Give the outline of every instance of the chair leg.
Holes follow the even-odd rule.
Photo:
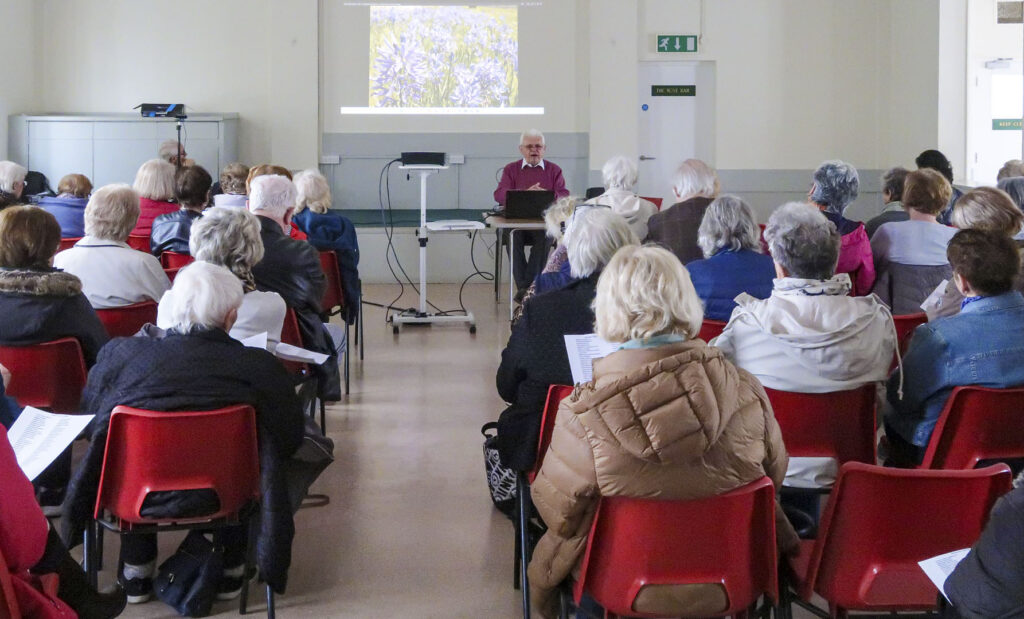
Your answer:
[[[345,323],[345,332],[346,336],[344,356],[344,368],[345,390],[346,396],[350,391],[350,351],[349,328],[347,320]]]
[[[103,569],[104,551],[104,527],[100,526],[96,526],[96,533],[95,560],[97,573]]]
[[[83,534],[83,561],[87,579],[90,585],[95,589],[97,586],[97,575],[94,555],[95,551],[94,547],[96,538],[96,534],[94,528],[94,520],[90,519]]]
[[[560,587],[558,591],[559,599],[559,619],[570,619],[571,603],[570,604],[569,594],[566,592],[565,587]]]
[[[359,356],[361,362],[364,358],[364,345],[365,339],[363,326],[364,322],[361,285],[361,279],[358,283],[359,294],[358,292],[358,304],[357,320],[358,332],[356,336],[359,347]]]
[[[515,590],[519,590],[521,586],[520,579],[521,547],[519,543],[519,523],[518,516],[514,522],[514,551],[513,574],[513,586]],[[518,512],[518,497],[517,499],[517,514]]]
[[[239,614],[243,615],[247,613],[249,586],[252,571],[254,552],[254,541],[256,528],[254,524],[255,516],[251,516],[247,519],[246,526],[246,538],[245,561],[242,590],[240,595],[239,606]]]
[[[275,619],[275,608],[274,595],[273,591],[269,585],[266,586],[267,614],[268,619]]]
[[[323,435],[326,436],[326,406],[324,400],[319,400],[320,416],[320,424],[321,430]]]
[[[523,612],[524,619],[530,619],[531,610],[530,605],[529,583],[527,571],[530,558],[529,529],[529,516],[531,508],[529,493],[529,486],[526,479],[525,473],[519,472],[517,478],[518,534],[517,542],[520,547],[518,554],[520,558],[519,567],[519,577],[521,583]]]

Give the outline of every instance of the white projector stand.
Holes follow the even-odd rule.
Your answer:
[[[418,311],[408,310],[391,317],[393,334],[397,335],[400,331],[400,325],[407,324],[468,323],[470,333],[476,333],[475,319],[472,313],[468,312],[464,315],[439,315],[427,312],[426,250],[428,241],[428,228],[426,218],[426,191],[427,177],[441,170],[446,170],[449,166],[423,165],[402,165],[398,169],[418,173],[420,177],[420,209],[421,221],[417,233],[419,245],[419,306]]]

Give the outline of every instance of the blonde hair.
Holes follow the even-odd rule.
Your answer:
[[[61,178],[58,184],[58,194],[69,194],[78,198],[88,198],[91,193],[93,188],[89,179],[85,176],[81,174],[68,174]]]
[[[174,197],[175,166],[162,159],[152,159],[139,166],[132,188],[143,198],[158,201],[171,201]]]
[[[698,335],[703,319],[703,308],[687,270],[671,252],[658,246],[626,246],[617,251],[599,277],[593,307],[595,315],[595,333],[608,342],[624,342],[634,339],[646,339],[665,334],[679,334],[691,339]]]
[[[139,196],[134,189],[126,184],[110,184],[102,187],[91,195],[84,212],[84,223],[85,233],[98,239],[124,242],[136,224],[140,214]]]
[[[720,183],[716,173],[712,168],[702,161],[697,159],[686,159],[676,171],[673,180],[673,187],[680,199],[685,200],[697,197],[702,197],[713,199],[717,197],[720,192]]]
[[[545,226],[546,234],[549,238],[559,241],[563,238],[565,226],[577,205],[579,198],[572,196],[566,196],[558,200],[544,211],[543,216]]]
[[[251,191],[251,186],[254,179],[260,176],[267,175],[277,175],[284,176],[289,180],[294,180],[291,172],[286,168],[272,164],[260,164],[249,169],[245,184],[246,194],[248,195]]]
[[[330,188],[325,177],[319,171],[312,169],[307,169],[296,174],[293,180],[296,190],[296,198],[295,213],[297,214],[307,207],[315,213],[324,214],[330,209],[332,201]]]
[[[960,229],[979,229],[1011,236],[1019,232],[1024,222],[1024,215],[1017,207],[1009,195],[1003,191],[992,187],[978,187],[967,192],[956,201],[951,218],[953,225]]]

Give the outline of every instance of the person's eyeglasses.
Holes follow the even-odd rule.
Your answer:
[[[582,209],[601,208],[605,208],[612,209],[611,205],[597,203],[591,204],[582,203],[576,205],[567,221],[562,222],[561,226],[563,235],[572,224],[578,211]]]

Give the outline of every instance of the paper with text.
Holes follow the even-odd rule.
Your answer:
[[[953,572],[956,567],[971,550],[967,548],[954,551],[928,559],[919,562],[919,565],[928,577],[948,601],[949,599],[944,590],[944,584],[949,575]]]
[[[30,406],[25,408],[8,432],[8,437],[16,456],[19,465],[29,480],[33,480],[52,462],[56,459],[93,419],[94,415],[72,415],[49,413]]]
[[[285,360],[318,365],[322,364],[328,359],[328,355],[312,351],[281,342],[276,347],[274,353],[277,357]]]
[[[619,349],[620,345],[603,340],[595,334],[588,334],[584,335],[565,335],[564,338],[571,371],[574,384],[586,383],[592,380],[592,366],[594,359],[602,358]]]

